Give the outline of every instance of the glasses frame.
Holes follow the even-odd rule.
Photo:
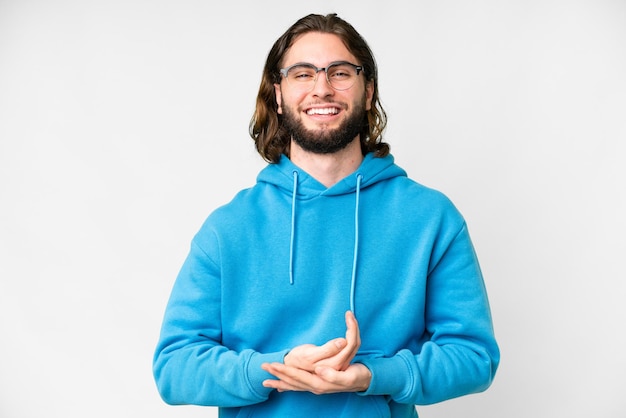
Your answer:
[[[363,66],[354,64],[350,62],[346,61],[335,61],[330,63],[325,67],[317,67],[311,63],[303,62],[296,63],[290,66],[285,68],[279,69],[280,74],[286,79],[289,85],[288,72],[293,68],[299,66],[303,66],[311,68],[315,71],[315,77],[311,85],[310,92],[314,88],[317,82],[318,78],[319,72],[324,71],[326,80],[328,84],[332,88],[337,91],[345,91],[349,89],[355,85],[353,84],[348,87],[343,89],[339,89],[333,86],[331,82],[328,77],[328,69],[334,66],[343,65],[347,65],[351,66],[355,69],[357,77],[364,70]],[[302,87],[306,85],[306,83],[302,83]],[[295,84],[296,87],[300,84]]]

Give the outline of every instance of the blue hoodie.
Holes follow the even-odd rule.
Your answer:
[[[494,335],[488,301],[480,269],[464,220],[446,196],[410,180],[390,156],[378,158],[367,155],[358,170],[328,189],[283,156],[279,163],[269,165],[259,174],[256,186],[242,191],[228,204],[212,212],[192,241],[190,252],[175,283],[167,306],[154,361],[154,375],[161,395],[167,403],[220,406],[220,417],[416,417],[415,404],[429,404],[486,389],[492,381],[500,358]],[[262,386],[263,380],[275,378],[260,368],[263,362],[281,362],[289,349],[302,344],[321,344],[345,334],[344,312],[352,309],[359,322],[362,344],[354,361],[366,365],[373,375],[367,392],[317,395],[306,392],[281,392]]]

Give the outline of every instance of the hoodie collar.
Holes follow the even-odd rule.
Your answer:
[[[353,193],[357,190],[358,177],[360,176],[360,188],[364,189],[380,181],[399,176],[406,176],[406,172],[394,164],[394,158],[390,155],[383,157],[375,157],[372,153],[368,153],[357,170],[334,185],[328,188],[293,163],[283,154],[278,163],[269,165],[258,175],[257,182],[273,184],[291,195],[294,189],[294,172],[297,172],[297,198],[305,200],[323,195],[329,196]]]

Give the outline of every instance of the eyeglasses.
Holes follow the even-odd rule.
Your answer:
[[[360,72],[363,71],[363,67],[344,61],[331,62],[326,68],[319,68],[309,63],[297,63],[286,68],[280,69],[280,73],[287,81],[291,86],[305,90],[310,91],[314,88],[320,71],[325,71],[327,81],[332,88],[339,91],[347,90],[353,86]]]

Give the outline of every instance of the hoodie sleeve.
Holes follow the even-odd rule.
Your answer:
[[[434,250],[433,254],[442,254],[433,258],[427,280],[426,311],[426,331],[430,337],[417,353],[406,349],[400,350],[395,356],[384,358],[367,358],[358,360],[372,370],[371,386],[361,395],[389,395],[395,402],[422,405],[435,403],[456,397],[485,390],[492,383],[499,361],[499,350],[495,340],[487,296],[478,262],[465,223],[450,242]]]
[[[252,350],[235,351],[221,344],[221,284],[219,266],[209,254],[219,254],[217,241],[197,236],[193,240],[190,252],[175,282],[165,313],[160,337],[153,360],[153,372],[159,392],[164,401],[170,404],[187,404],[228,407],[235,407],[255,404],[266,400],[271,390],[262,386],[263,380],[273,377],[261,369],[260,365],[264,362],[282,361],[286,352],[267,353],[263,354]]]

